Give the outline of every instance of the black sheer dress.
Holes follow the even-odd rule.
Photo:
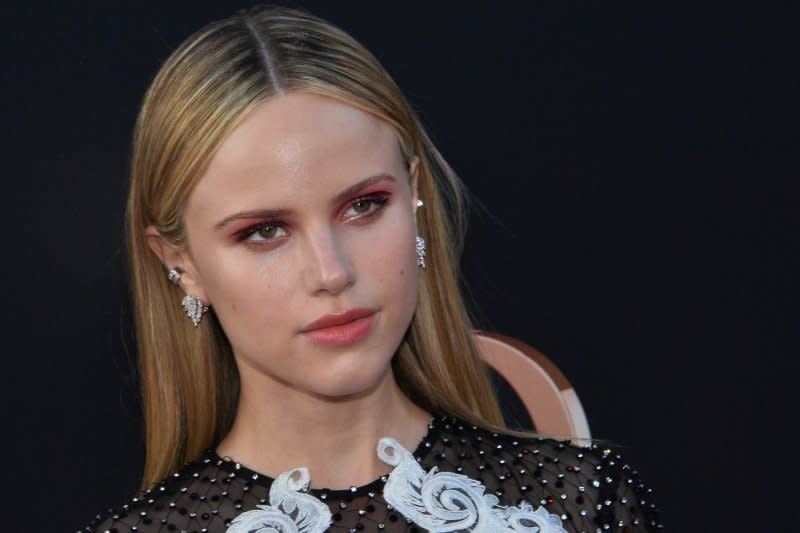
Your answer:
[[[363,486],[345,490],[299,489],[280,502],[279,481],[222,458],[211,450],[140,497],[99,517],[82,532],[140,533],[171,532],[252,533],[283,532],[317,533],[324,530],[345,533],[371,532],[466,531],[484,532],[517,531],[521,533],[582,532],[649,532],[661,530],[658,514],[651,500],[651,492],[615,451],[596,444],[585,448],[546,438],[522,438],[489,432],[449,416],[437,416],[430,422],[428,432],[407,462],[395,467],[391,474]],[[292,505],[305,498],[323,510],[323,520],[314,528],[314,511],[307,514],[302,505]],[[263,519],[269,509],[283,513],[284,522]],[[423,479],[400,475],[402,469],[428,475]],[[427,494],[420,485],[429,480]],[[430,477],[435,466],[440,476]]]

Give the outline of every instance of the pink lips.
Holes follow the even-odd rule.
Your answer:
[[[317,343],[330,346],[343,346],[355,343],[367,336],[374,326],[375,318],[375,311],[368,309],[354,309],[338,314],[327,315],[313,322],[301,330],[302,334]]]

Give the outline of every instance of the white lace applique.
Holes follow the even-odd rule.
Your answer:
[[[384,462],[395,467],[384,486],[384,499],[405,517],[433,533],[445,533],[470,530],[474,533],[495,533],[508,532],[531,533],[567,533],[559,517],[540,507],[534,511],[532,505],[526,503],[516,507],[506,507],[498,505],[498,497],[486,493],[483,484],[464,475],[439,471],[435,466],[426,474],[413,455],[392,438],[381,438],[378,447],[378,455]]]
[[[256,509],[244,512],[233,520],[226,533],[323,533],[333,521],[328,506],[313,496],[299,491],[308,488],[310,477],[307,468],[298,468],[282,474],[275,479],[270,488],[270,505],[258,505]]]

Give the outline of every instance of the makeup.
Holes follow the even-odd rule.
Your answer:
[[[327,315],[313,322],[301,330],[301,334],[313,342],[318,344],[337,347],[354,344],[366,337],[372,331],[376,320],[374,311],[367,309],[353,309],[340,314]]]

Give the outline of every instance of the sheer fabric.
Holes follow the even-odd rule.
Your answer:
[[[635,470],[628,466],[614,450],[595,444],[588,448],[546,438],[522,438],[490,432],[449,416],[435,417],[430,423],[427,434],[412,453],[425,473],[433,468],[466,476],[485,487],[485,494],[496,497],[498,505],[508,507],[529,504],[536,510],[540,508],[560,519],[560,525],[566,532],[648,532],[661,530],[658,513],[651,499],[651,491],[644,486]],[[82,531],[120,533],[190,532],[225,533],[237,516],[270,503],[270,489],[274,480],[233,461],[219,457],[214,450],[208,450],[199,460],[192,462],[140,497],[117,509],[110,509]],[[378,532],[385,533],[416,533],[425,529],[385,501],[383,491],[388,475],[365,485],[344,490],[310,489],[304,492],[327,505],[332,519],[328,531],[335,533]],[[449,531],[479,530],[472,527]],[[528,524],[527,532],[534,533],[533,525]]]

